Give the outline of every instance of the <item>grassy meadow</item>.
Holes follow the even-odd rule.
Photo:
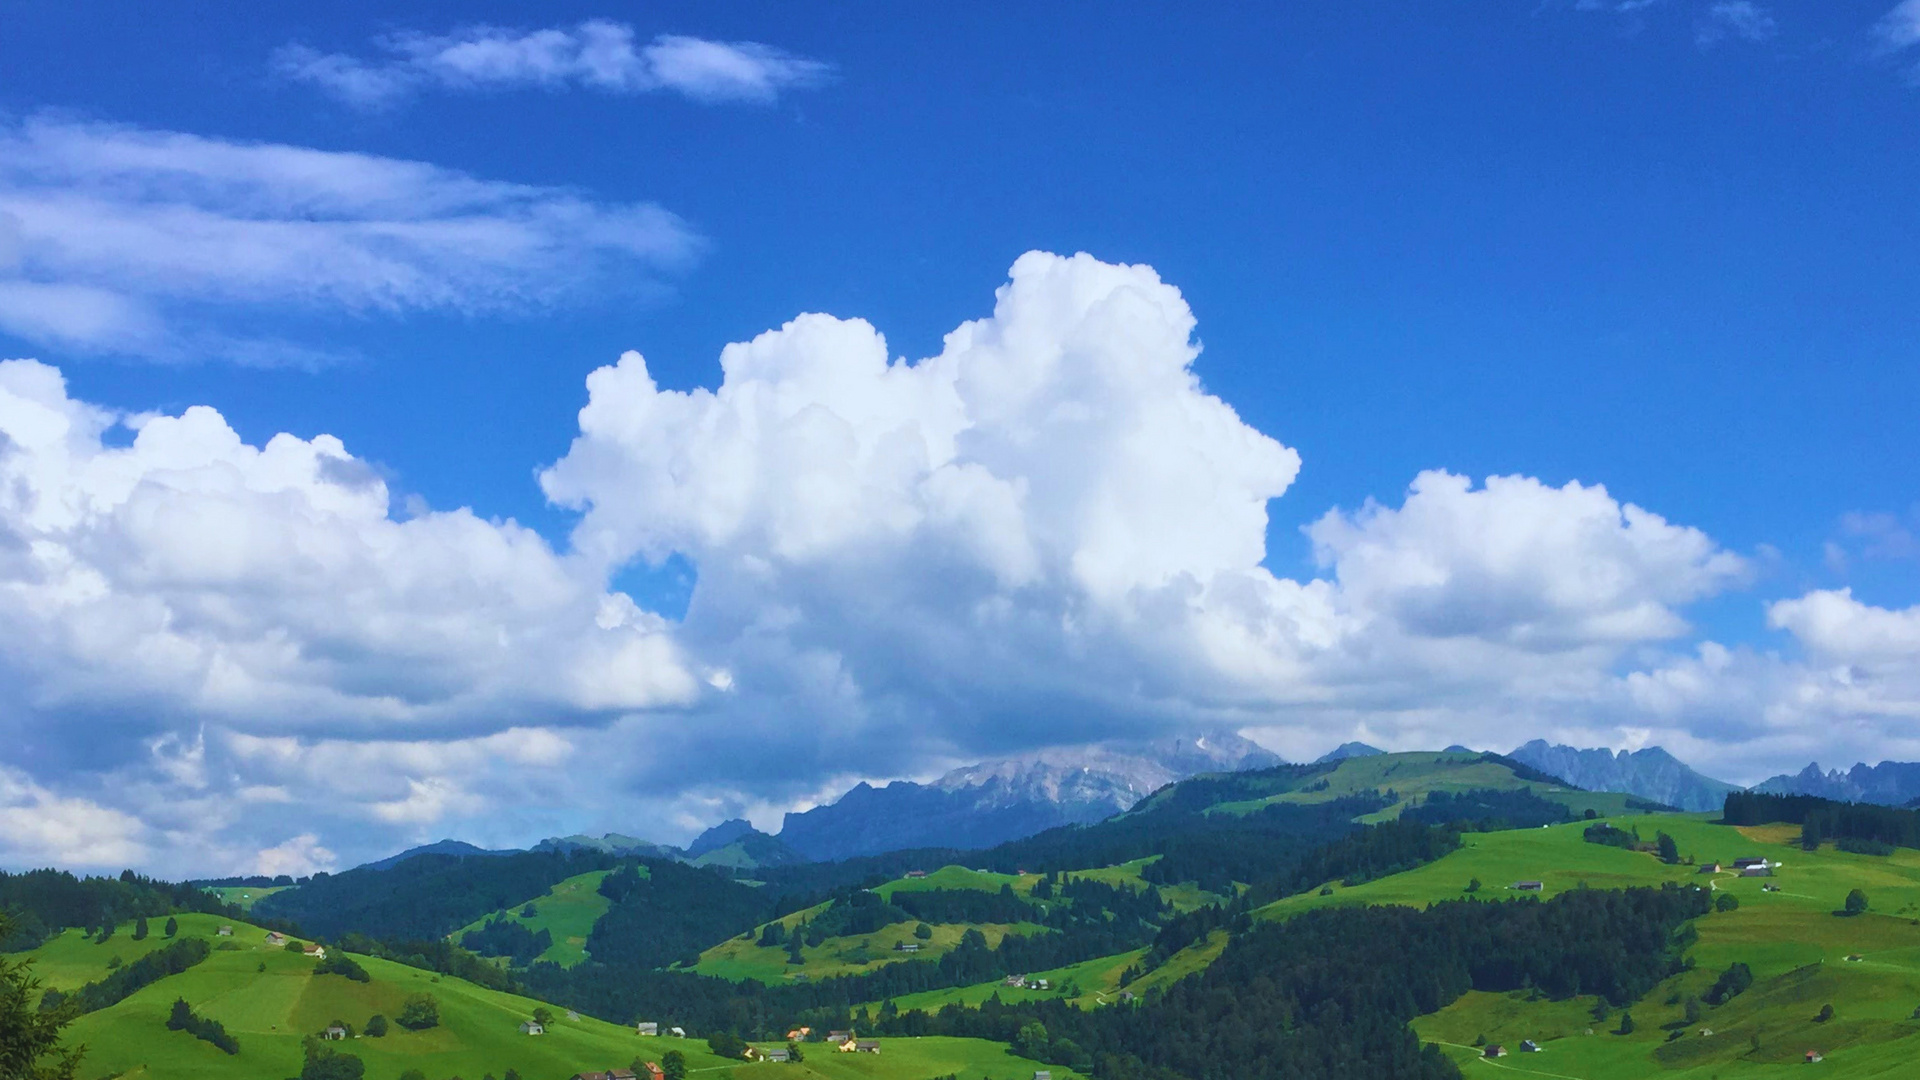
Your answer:
[[[454,932],[450,937],[456,944],[467,931],[476,930],[496,916],[524,925],[531,931],[548,930],[553,943],[535,959],[570,967],[587,960],[585,946],[594,925],[610,906],[610,902],[597,891],[608,871],[601,870],[574,876],[557,883],[545,894],[481,918]],[[537,912],[533,917],[523,917],[521,913],[530,901]]]

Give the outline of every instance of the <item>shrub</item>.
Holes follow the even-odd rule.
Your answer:
[[[316,964],[313,972],[317,975],[335,974],[357,982],[365,983],[370,981],[370,977],[363,967],[346,954],[337,951],[331,953]]]
[[[408,996],[396,1021],[400,1026],[416,1031],[429,1029],[438,1026],[439,1020],[437,1001],[432,995],[425,993],[419,993]]]
[[[1715,900],[1715,909],[1720,912],[1730,912],[1738,909],[1740,905],[1738,898],[1729,892],[1719,892]]]
[[[1844,903],[1844,910],[1847,915],[1852,916],[1866,912],[1869,905],[1867,895],[1861,890],[1856,888],[1849,892]]]
[[[364,1025],[363,1034],[374,1038],[383,1037],[388,1033],[389,1027],[387,1018],[382,1014],[373,1014]]]

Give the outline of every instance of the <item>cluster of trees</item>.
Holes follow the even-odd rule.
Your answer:
[[[456,977],[496,990],[518,992],[519,985],[512,975],[498,966],[450,942],[443,940],[421,940],[381,941],[359,933],[348,933],[340,938],[337,946],[340,950],[387,960],[419,969]]]
[[[438,939],[488,914],[546,892],[555,883],[578,874],[614,866],[613,858],[603,853],[584,851],[568,853],[538,852],[499,856],[420,855],[383,869],[359,868],[328,876],[316,875],[300,887],[258,899],[252,910],[258,918],[284,920],[298,925],[305,933],[333,939],[352,931],[383,939]]]
[[[209,944],[202,938],[188,938],[175,941],[113,971],[103,979],[89,983],[69,993],[49,988],[43,997],[41,1007],[45,1010],[53,1010],[70,1004],[79,1013],[91,1012],[111,1006],[161,978],[180,973],[205,960],[212,953]]]
[[[230,1055],[237,1055],[239,1051],[238,1041],[219,1022],[194,1013],[187,1001],[177,998],[173,1004],[166,1025],[167,1029],[185,1032],[211,1044]]]
[[[1748,965],[1742,962],[1735,962],[1717,978],[1715,982],[1702,997],[1707,1003],[1716,1006],[1722,1005],[1752,986],[1754,978]]]
[[[1556,997],[1595,992],[1621,1005],[1639,996],[1680,966],[1681,926],[1705,911],[1705,896],[1692,888],[1568,892],[1545,902],[1444,902],[1423,910],[1390,906],[1323,909],[1240,933],[1215,964],[1134,1010],[1079,1010],[1056,1001],[1004,1005],[995,999],[979,1010],[947,1008],[934,1015],[912,1011],[880,1021],[889,1033],[970,1035],[1014,1042],[1047,1061],[1085,1070],[1101,1080],[1169,1080],[1174,1076],[1204,1076],[1221,1080],[1289,1080],[1294,1077],[1452,1079],[1460,1073],[1432,1047],[1423,1049],[1406,1024],[1414,1016],[1439,1009],[1469,989],[1500,991],[1532,986]]]
[[[1805,795],[1777,795],[1754,792],[1736,791],[1728,794],[1723,809],[1723,822],[1732,825],[1753,825],[1773,823],[1799,824],[1802,828],[1802,843],[1811,850],[1825,840],[1867,842],[1888,847],[1920,848],[1920,810],[1841,802]]]
[[[1036,905],[1017,896],[1009,885],[997,892],[966,889],[935,889],[920,891],[899,890],[893,894],[892,903],[902,914],[902,919],[911,918],[938,924],[1003,924],[1040,921]],[[1044,880],[1034,889],[1034,897],[1043,901],[1051,898],[1054,891]]]
[[[370,981],[370,977],[363,967],[342,949],[336,948],[314,966],[315,975],[333,974],[358,982],[365,983]]]
[[[459,941],[462,947],[484,956],[507,957],[515,966],[526,966],[553,945],[551,931],[544,927],[536,931],[515,920],[494,915],[479,929],[466,932]]]
[[[111,933],[113,927],[128,920],[165,917],[180,911],[235,915],[238,911],[199,887],[157,881],[126,870],[116,877],[77,877],[66,871],[44,869],[15,874],[0,871],[0,911],[9,914],[13,929],[0,937],[0,951],[23,951],[34,948],[51,935],[69,927],[85,927],[90,934]]]
[[[597,962],[624,967],[655,968],[679,961],[692,962],[702,949],[755,926],[769,915],[769,901],[762,891],[707,870],[665,860],[647,860],[622,866],[605,877],[599,889],[614,903],[592,928],[585,948]]]
[[[1449,825],[1461,831],[1490,831],[1501,829],[1533,828],[1573,820],[1572,812],[1564,804],[1541,797],[1529,788],[1511,789],[1478,789],[1457,793],[1442,790],[1431,792],[1420,805],[1408,808],[1400,814],[1401,820],[1436,825]]]

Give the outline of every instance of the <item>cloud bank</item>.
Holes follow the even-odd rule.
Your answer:
[[[274,55],[272,66],[281,77],[311,85],[355,108],[386,108],[424,91],[471,92],[529,87],[553,91],[576,88],[614,94],[670,92],[700,103],[773,103],[784,91],[817,86],[831,75],[831,65],[754,42],[724,42],[664,33],[641,45],[632,26],[605,20],[589,20],[572,27],[519,31],[487,26],[468,27],[443,36],[404,32],[377,41],[382,56],[369,60],[338,53],[323,53],[299,44],[285,46]]]
[[[1148,268],[1031,252],[1016,262],[989,315],[954,329],[937,356],[908,362],[867,322],[811,314],[723,351],[715,388],[662,390],[637,352],[591,374],[573,445],[538,476],[547,498],[580,514],[563,550],[516,526],[455,511],[396,516],[375,473],[327,435],[243,444],[212,408],[131,419],[70,398],[56,370],[25,361],[0,368],[0,719],[22,750],[0,790],[1,862],[31,861],[65,835],[91,859],[193,871],[330,866],[450,833],[497,845],[590,827],[675,838],[725,812],[778,810],[855,777],[922,773],[960,759],[1206,722],[1232,724],[1298,758],[1355,735],[1396,749],[1462,743],[1503,748],[1533,736],[1618,745],[1661,741],[1714,773],[1750,780],[1813,755],[1920,752],[1910,731],[1920,704],[1920,616],[1821,591],[1759,607],[1781,647],[1734,649],[1698,639],[1689,606],[1752,584],[1752,561],[1597,484],[1424,472],[1396,499],[1328,511],[1304,531],[1319,573],[1297,580],[1269,569],[1267,509],[1302,468],[1299,453],[1248,424],[1198,379],[1194,317],[1180,293]],[[627,567],[676,555],[699,572],[684,620],[660,620],[606,585]]]
[[[210,357],[255,364],[314,364],[330,359],[325,348],[280,339],[237,339],[214,329],[203,311],[275,310],[305,313],[397,315],[424,311],[495,314],[550,307],[587,295],[620,277],[640,278],[686,265],[702,245],[687,224],[655,204],[602,204],[573,191],[484,180],[418,162],[282,145],[232,142],[185,134],[44,118],[0,128],[0,330],[48,348],[182,361]]]

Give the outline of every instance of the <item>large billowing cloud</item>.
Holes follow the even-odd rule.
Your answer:
[[[647,273],[684,264],[700,249],[700,239],[674,215],[653,204],[604,204],[568,190],[490,181],[416,162],[282,145],[239,143],[178,133],[41,118],[0,127],[0,331],[63,350],[182,360],[217,358],[244,363],[313,365],[331,359],[326,347],[297,341],[226,334],[208,312],[271,311],[401,315],[425,310],[480,314],[545,308],[593,291],[615,278],[644,281]]]
[[[1246,423],[1198,380],[1193,314],[1152,269],[1034,253],[1018,260],[990,315],[953,331],[937,357],[901,360],[870,324],[813,314],[723,351],[715,389],[663,390],[636,352],[591,375],[577,439],[539,478],[547,497],[581,515],[565,551],[516,526],[457,511],[396,516],[375,473],[326,435],[245,446],[212,409],[126,420],[70,399],[53,369],[26,362],[0,368],[0,720],[23,748],[0,811],[36,824],[31,836],[81,835],[101,862],[126,853],[176,868],[319,867],[449,833],[500,844],[587,826],[670,838],[734,809],[769,814],[855,777],[918,773],[953,760],[1207,721],[1233,723],[1296,756],[1356,735],[1399,749],[1459,742],[1502,749],[1536,735],[1594,743],[1662,741],[1739,780],[1794,763],[1810,739],[1857,733],[1857,753],[1913,716],[1916,618],[1824,592],[1774,604],[1768,618],[1793,648],[1771,653],[1699,641],[1686,608],[1750,580],[1748,560],[1597,485],[1422,472],[1399,499],[1328,512],[1306,530],[1321,576],[1295,581],[1267,568],[1267,504],[1292,485],[1300,455]],[[659,620],[605,585],[627,567],[677,555],[699,573],[684,621]]]

